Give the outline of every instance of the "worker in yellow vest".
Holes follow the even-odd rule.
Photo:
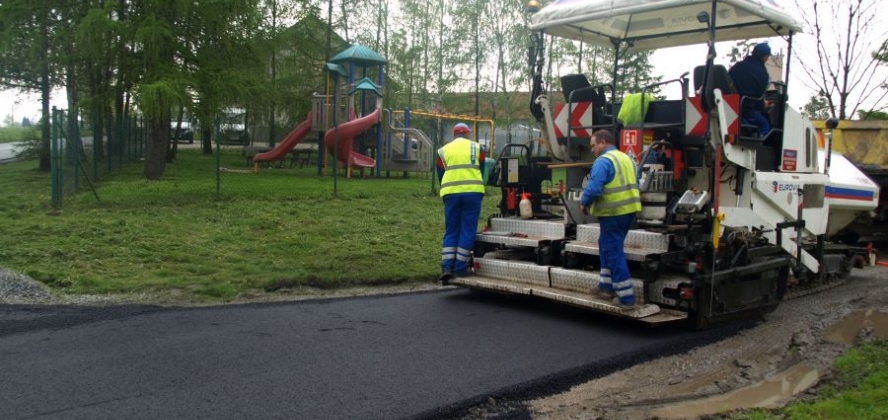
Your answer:
[[[444,206],[445,230],[442,243],[441,281],[444,285],[455,276],[462,276],[468,273],[481,207],[482,200],[485,189],[482,176],[485,154],[479,144],[464,137],[472,131],[466,123],[457,123],[453,129],[454,139],[436,151],[439,157],[437,161],[440,191]]]
[[[613,134],[606,130],[599,130],[592,134],[590,146],[597,157],[593,164],[588,181],[581,197],[581,210],[587,215],[592,204],[592,215],[597,217],[600,225],[599,254],[601,262],[600,279],[597,288],[598,292],[610,296],[615,296],[613,303],[622,306],[635,306],[636,300],[624,251],[624,241],[637,213],[641,211],[640,193],[637,183],[635,163],[630,157],[616,148]]]

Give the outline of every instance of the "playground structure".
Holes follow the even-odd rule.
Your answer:
[[[487,150],[489,155],[495,150],[494,141],[496,129],[494,120],[473,116],[454,114],[405,109],[404,111],[394,111],[394,114],[402,116],[405,126],[409,128],[411,119],[416,116],[434,119],[438,121],[452,121],[454,124],[459,122],[471,124],[472,128],[471,137],[474,141],[479,142],[483,148]],[[489,137],[486,139],[480,137],[479,125],[489,125]],[[450,130],[438,130],[445,132]]]
[[[318,154],[317,165],[318,175],[322,174],[327,155],[335,157],[334,170],[345,167],[349,179],[353,169],[371,169],[371,176],[382,176],[383,171],[428,173],[433,170],[436,144],[425,132],[409,125],[409,111],[405,111],[403,123],[395,118],[395,113],[382,107],[382,89],[386,59],[368,48],[360,45],[353,45],[331,58],[325,67],[328,88],[325,94],[315,94],[312,99],[312,109],[304,121],[299,124],[272,149],[255,155],[252,159],[254,172],[258,172],[260,163],[267,163],[282,160],[313,132],[318,133],[317,141],[318,149],[326,152]],[[368,75],[368,70],[375,67],[377,79],[375,83]],[[419,113],[423,115],[445,118],[453,117],[442,114]],[[362,78],[357,79],[358,69]],[[473,118],[478,121],[490,121]]]

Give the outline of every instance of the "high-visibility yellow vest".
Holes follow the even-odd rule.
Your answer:
[[[641,212],[641,206],[640,193],[638,188],[635,167],[631,158],[623,152],[614,149],[602,155],[598,158],[608,159],[613,165],[615,172],[613,180],[604,185],[601,196],[596,201],[592,212],[593,216],[615,216]]]
[[[448,194],[474,192],[481,193],[485,192],[483,177],[480,170],[480,161],[481,149],[479,144],[467,139],[459,137],[439,149],[438,154],[443,162],[445,170],[441,183],[440,196],[443,197]]]

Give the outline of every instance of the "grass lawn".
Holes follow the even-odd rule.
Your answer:
[[[0,127],[0,143],[21,142],[37,138],[39,137],[39,127],[25,127],[18,126],[14,127]]]
[[[888,419],[888,341],[876,341],[853,349],[835,361],[835,375],[827,379],[826,384],[821,386],[815,401],[796,403],[777,411],[755,410],[750,412],[733,414],[723,418],[733,420],[873,420]]]
[[[239,170],[221,174],[221,199],[216,197],[216,156],[203,156],[196,150],[180,150],[177,162],[168,165],[162,181],[146,182],[138,165],[98,184],[99,203],[89,190],[65,198],[60,211],[51,211],[49,174],[36,171],[36,162],[28,161],[0,165],[0,262],[0,266],[27,274],[62,293],[120,293],[174,290],[186,299],[211,302],[231,299],[243,294],[303,287],[332,288],[434,281],[439,273],[440,239],[443,232],[443,207],[440,198],[431,194],[431,181],[427,177],[364,179],[337,178],[337,196],[333,196],[333,176],[317,177],[315,167],[266,169],[257,174],[248,173],[238,150],[225,151],[222,166]],[[498,204],[499,190],[490,189],[480,221],[482,226]]]

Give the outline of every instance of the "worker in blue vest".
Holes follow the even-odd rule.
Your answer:
[[[590,213],[598,218],[600,233],[598,244],[601,263],[600,280],[597,287],[597,291],[610,297],[615,296],[613,303],[622,306],[631,306],[637,304],[623,247],[625,239],[637,213],[641,211],[640,191],[637,184],[635,164],[630,157],[616,148],[613,135],[608,130],[599,130],[592,134],[590,146],[597,157],[593,164],[588,181],[581,196],[581,209],[584,214]]]
[[[466,123],[457,123],[453,129],[454,138],[437,151],[439,157],[437,163],[440,186],[440,192],[444,205],[445,230],[442,243],[442,274],[439,279],[444,285],[455,276],[463,276],[467,274],[475,239],[483,195],[485,191],[482,172],[486,155],[479,144],[464,137],[472,131]]]

